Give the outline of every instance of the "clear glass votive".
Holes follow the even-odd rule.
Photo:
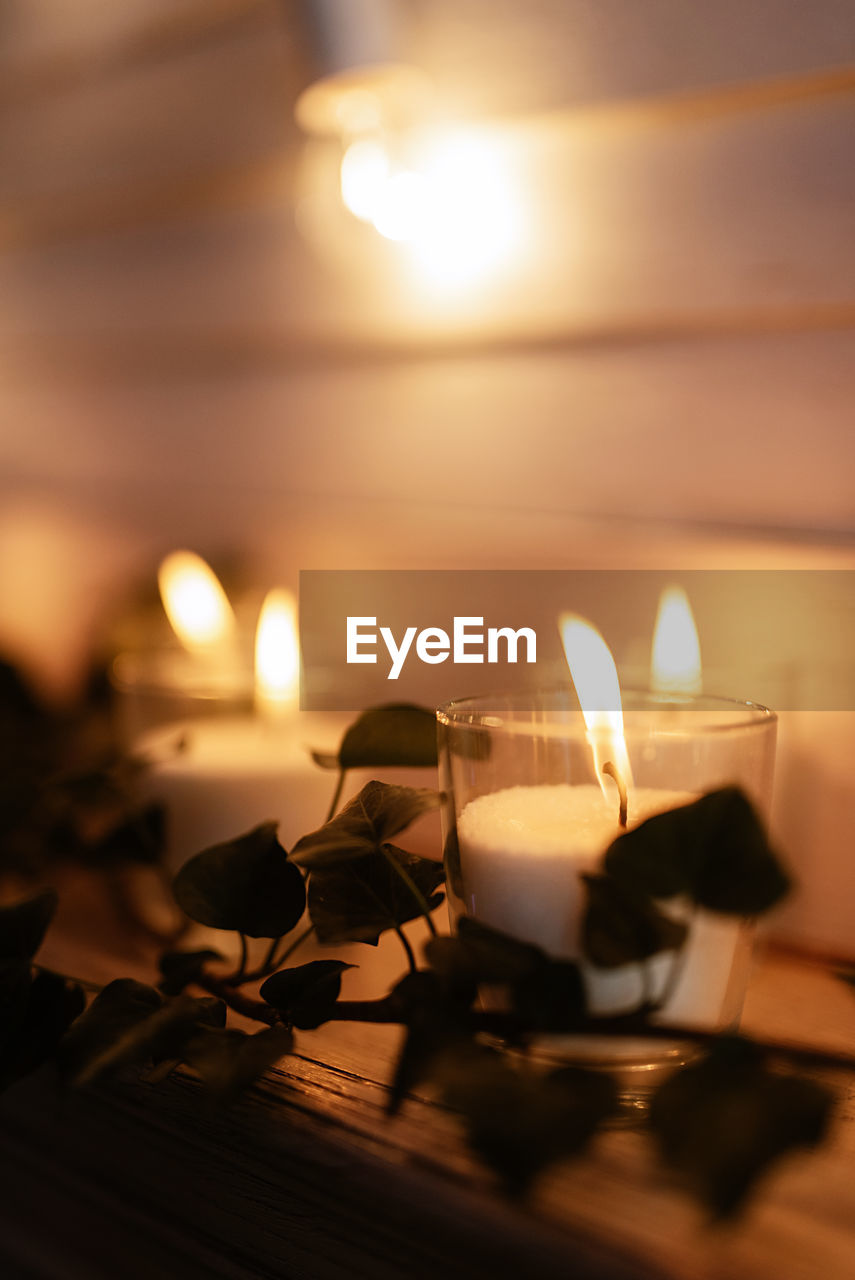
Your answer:
[[[679,898],[657,904],[689,927],[683,947],[615,968],[596,967],[581,954],[580,933],[585,897],[582,875],[602,870],[603,853],[620,833],[618,787],[599,782],[591,743],[572,687],[461,699],[439,708],[440,780],[444,792],[443,827],[451,928],[466,915],[580,966],[589,1014],[607,1016],[630,1013],[649,1001],[660,1005],[652,1021],[721,1031],[739,1023],[748,975],[752,933],[751,921],[698,908]],[[762,820],[768,820],[774,770],[776,715],[760,705],[721,698],[626,691],[623,695],[624,736],[631,780],[627,779],[627,822],[629,829],[656,813],[687,804],[710,791],[735,784],[745,792]],[[538,1036],[533,1049],[542,1055],[619,1069],[625,1090],[642,1094],[656,1083],[664,1070],[692,1055],[688,1041],[641,1037],[585,1034]]]
[[[115,696],[117,728],[121,741],[128,746],[133,746],[142,735],[156,727],[212,717],[221,717],[252,711],[254,690],[252,666],[248,658],[221,667],[203,661],[176,645],[121,653],[114,660],[110,669],[110,680]]]

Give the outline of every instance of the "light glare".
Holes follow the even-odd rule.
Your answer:
[[[362,139],[349,145],[341,165],[341,194],[346,207],[361,220],[370,222],[382,237],[405,244],[414,267],[425,280],[445,288],[468,283],[494,270],[513,255],[522,237],[519,203],[507,162],[495,140],[479,135],[454,134],[410,140],[406,164],[394,164],[387,149],[376,139]]]

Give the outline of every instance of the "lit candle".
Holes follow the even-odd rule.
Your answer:
[[[337,776],[311,759],[312,750],[335,755],[348,719],[342,715],[301,713],[298,706],[299,660],[295,601],[289,592],[277,590],[269,592],[260,613],[255,646],[255,708],[253,713],[201,718],[156,729],[138,741],[134,752],[149,763],[141,784],[146,798],[164,804],[167,815],[168,862],[175,868],[203,849],[242,834],[263,821],[278,822],[280,842],[289,850],[301,836],[321,825],[327,816]],[[431,814],[422,819],[410,848],[439,856],[438,816]],[[393,780],[403,785],[435,786],[435,775],[428,771],[395,769]],[[349,771],[345,801],[377,773],[370,769]]]
[[[686,903],[668,903],[662,908],[688,923],[689,933],[679,956],[665,952],[648,961],[607,969],[594,966],[581,955],[580,935],[585,893],[581,875],[600,870],[603,853],[624,828],[635,826],[651,816],[696,800],[697,791],[634,785],[626,742],[617,673],[611,654],[599,633],[583,620],[569,615],[561,623],[565,651],[581,706],[598,784],[553,781],[494,789],[468,800],[457,817],[463,910],[484,922],[560,957],[579,961],[591,1012],[602,1014],[631,1011],[647,999],[664,999],[660,1019],[712,1026],[739,1013],[739,998],[732,1009],[733,974],[742,955],[746,932],[740,921],[704,911],[689,913]],[[521,741],[540,739],[543,759],[548,755],[550,737],[557,746],[568,732],[566,718],[550,724],[535,718],[504,724],[503,731]],[[669,736],[688,740],[693,728],[679,719],[670,724]]]

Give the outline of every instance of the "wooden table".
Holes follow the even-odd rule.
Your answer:
[[[771,1173],[742,1221],[725,1228],[710,1228],[701,1209],[667,1179],[643,1133],[614,1130],[601,1134],[588,1154],[546,1172],[527,1205],[509,1203],[464,1148],[455,1117],[424,1093],[410,1098],[394,1121],[385,1117],[386,1084],[399,1033],[394,1027],[333,1024],[299,1035],[298,1048],[230,1110],[213,1110],[189,1071],[154,1086],[129,1076],[94,1089],[60,1096],[46,1073],[17,1085],[0,1102],[0,1275],[6,1280],[147,1280],[372,1277],[568,1277],[635,1280],[674,1276],[689,1280],[847,1280],[855,1274],[855,1073],[842,1069],[830,1073],[841,1101],[831,1139],[819,1152],[790,1157]],[[744,1029],[810,1044],[855,1051],[855,997],[827,971],[791,958],[770,956],[757,966],[746,1007]],[[120,974],[152,978],[152,952],[118,927],[98,932],[111,946],[91,946],[97,889],[77,885],[40,959],[95,982]],[[348,976],[352,996],[381,994],[402,969],[394,938],[379,948],[336,948],[333,954],[358,959],[362,967]]]

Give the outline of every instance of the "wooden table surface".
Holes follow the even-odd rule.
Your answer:
[[[394,1121],[385,1117],[386,1083],[400,1032],[392,1027],[331,1024],[298,1036],[297,1050],[230,1109],[213,1109],[189,1071],[154,1086],[129,1076],[94,1089],[60,1095],[46,1072],[14,1086],[0,1101],[0,1275],[5,1280],[119,1280],[283,1277],[322,1280],[343,1277],[500,1276],[712,1280],[848,1280],[855,1275],[855,1073],[844,1069],[826,1072],[840,1099],[830,1140],[818,1152],[790,1156],[769,1174],[744,1217],[734,1225],[711,1228],[699,1206],[671,1182],[642,1132],[615,1129],[600,1134],[587,1154],[548,1170],[525,1205],[508,1202],[463,1145],[456,1118],[425,1093],[410,1097]],[[855,997],[827,969],[772,954],[757,964],[743,1018],[744,1030],[855,1052]],[[101,909],[96,885],[78,882],[63,898],[63,911],[39,960],[98,983],[120,975],[152,978],[152,951],[116,923],[96,931],[92,923]],[[394,937],[377,949],[355,946],[326,953],[357,960],[361,967],[347,975],[349,996],[380,995],[403,968]]]

